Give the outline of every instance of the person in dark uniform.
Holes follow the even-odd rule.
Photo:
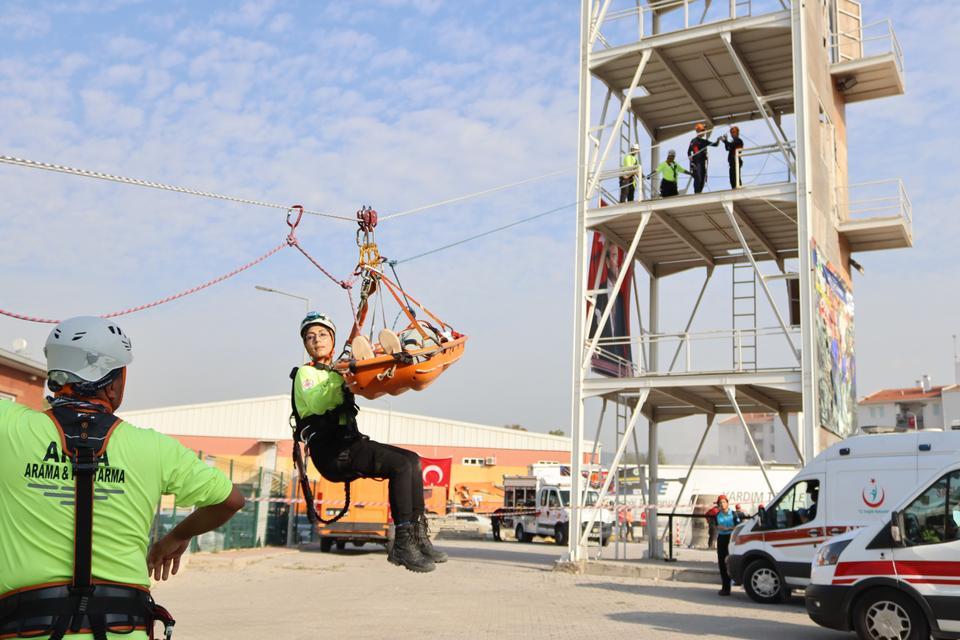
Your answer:
[[[727,571],[726,562],[731,535],[733,530],[740,521],[736,513],[730,509],[728,499],[726,495],[721,494],[718,498],[717,503],[718,511],[715,517],[717,528],[717,553],[722,585],[719,595],[724,596],[729,596],[731,591],[731,579]]]
[[[294,381],[293,395],[297,418],[296,438],[306,444],[314,465],[323,477],[332,482],[347,482],[360,478],[387,479],[390,508],[395,525],[395,540],[387,555],[390,562],[416,572],[434,571],[435,564],[447,561],[447,555],[433,547],[429,538],[425,510],[420,458],[415,452],[376,442],[358,431],[356,416],[358,409],[342,376],[332,368],[336,329],[332,320],[325,314],[310,311],[300,324],[300,334],[311,362],[298,368]]]
[[[731,189],[739,188],[742,184],[742,171],[743,161],[739,156],[738,151],[744,147],[744,143],[739,136],[739,129],[736,125],[730,128],[729,140],[725,134],[722,139],[728,155],[729,177]]]
[[[707,168],[708,164],[707,149],[710,146],[719,146],[719,140],[711,142],[705,133],[705,125],[702,123],[697,123],[695,127],[697,135],[690,143],[688,147],[688,157],[690,168],[690,172],[693,176],[694,188],[694,192],[698,194],[702,192],[707,179]]]

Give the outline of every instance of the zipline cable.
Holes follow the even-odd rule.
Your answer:
[[[289,205],[285,205],[216,193],[150,181],[55,164],[42,162],[5,155],[0,155],[0,163],[61,173],[78,176],[98,179],[125,184],[145,187],[204,197],[238,203],[284,210],[289,209]],[[305,212],[313,215],[352,222],[355,222],[355,218],[306,209]]]
[[[388,261],[391,266],[405,263],[460,245],[527,222],[576,206],[577,202],[573,202],[506,224],[446,245],[441,246],[419,254],[399,260]]]
[[[506,184],[480,191],[433,203],[407,210],[380,217],[384,221],[424,211],[433,208],[462,201],[530,183],[569,172],[577,168],[574,166],[515,182]]]

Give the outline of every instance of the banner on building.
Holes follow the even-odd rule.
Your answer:
[[[630,321],[629,308],[633,274],[631,266],[627,266],[628,272],[621,286],[610,315],[600,332],[601,339],[615,337],[622,339],[622,344],[600,344],[591,359],[591,368],[595,373],[612,377],[624,377],[633,375],[634,371],[630,341]],[[588,278],[588,288],[592,290],[606,289],[612,290],[624,265],[625,253],[621,248],[606,239],[602,234],[595,231],[592,242]],[[590,332],[590,336],[595,335],[602,315],[608,303],[608,294],[597,294],[594,305],[587,305]]]
[[[827,260],[812,240],[812,259],[814,274],[816,317],[815,349],[816,353],[817,397],[820,425],[843,437],[853,434],[857,430],[856,409],[856,377],[854,345],[854,307],[853,296],[848,284]]]
[[[452,458],[445,458],[437,459],[421,457],[421,463],[423,482],[424,487],[445,487],[449,489],[452,462]]]

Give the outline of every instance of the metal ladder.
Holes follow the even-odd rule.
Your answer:
[[[636,129],[637,125],[635,117],[630,116],[623,119],[620,124],[619,138],[620,153],[618,164],[618,168],[622,168],[622,161],[626,154],[630,152],[632,144],[637,140],[636,135]],[[649,194],[646,190],[646,183],[643,178],[643,165],[642,158],[638,158],[637,172],[637,176],[635,180],[635,201],[639,201],[649,199]],[[619,184],[618,186],[618,202],[619,200]]]
[[[732,273],[732,328],[734,333],[732,343],[733,350],[732,361],[734,370],[741,371],[757,371],[757,294],[756,275],[752,265],[747,262],[733,264]]]

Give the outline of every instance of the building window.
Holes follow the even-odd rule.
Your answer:
[[[558,465],[562,464],[558,461],[550,460],[541,460],[536,463],[536,464],[541,465]]]
[[[882,407],[878,407],[877,412],[878,410],[878,416],[880,417],[884,417],[885,411],[884,407],[880,406]]]
[[[483,466],[484,462],[483,458],[463,458],[461,463],[465,466]]]
[[[934,416],[939,416],[941,412],[940,406],[936,404],[932,406],[932,412]]]

